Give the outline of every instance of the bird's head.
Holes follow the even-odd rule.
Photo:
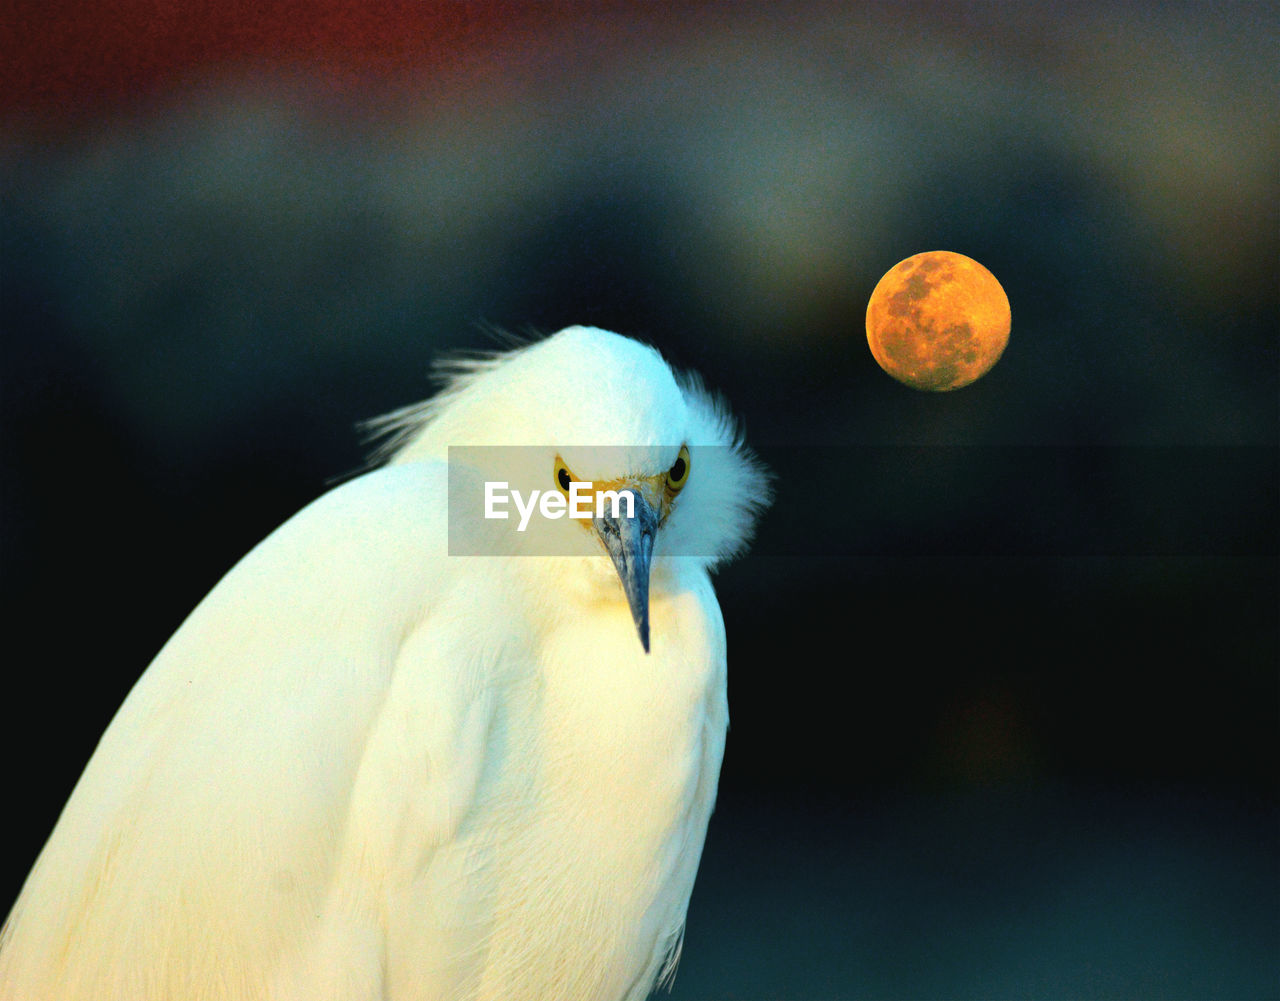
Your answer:
[[[444,365],[447,380],[441,392],[429,402],[387,416],[376,427],[391,436],[383,451],[394,463],[439,459],[450,463],[450,534],[482,541],[490,554],[569,558],[585,564],[575,573],[582,586],[626,599],[645,651],[649,648],[649,581],[662,579],[682,560],[710,569],[739,552],[749,540],[755,519],[771,498],[766,472],[746,449],[727,410],[693,376],[676,374],[653,347],[596,328],[574,327],[512,351]],[[488,513],[506,512],[499,525],[478,523],[485,513],[485,484],[505,483]],[[524,518],[522,509],[535,499],[537,506]]]

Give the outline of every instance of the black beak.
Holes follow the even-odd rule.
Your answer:
[[[595,528],[611,558],[619,576],[644,651],[649,653],[649,597],[650,573],[654,542],[659,520],[658,514],[638,490],[626,489],[618,491],[621,500],[618,506],[618,518],[609,513],[594,520]],[[627,517],[627,494],[633,499],[631,516]]]

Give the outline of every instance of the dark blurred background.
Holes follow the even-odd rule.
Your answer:
[[[754,552],[718,578],[730,639],[732,732],[674,996],[679,999],[1280,997],[1277,366],[1280,141],[1275,4],[361,4],[259,0],[213,4],[18,2],[0,13],[0,197],[3,449],[0,461],[7,848],[0,905],[6,911],[103,729],[150,658],[198,600],[249,547],[367,455],[355,422],[427,396],[429,363],[440,351],[491,346],[486,327],[545,332],[583,322],[642,337],[725,393],[778,482]],[[864,341],[864,306],[878,278],[902,257],[938,248],[981,260],[1001,281],[1013,306],[1012,340],[1000,364],[973,386],[945,395],[906,390],[877,369]]]

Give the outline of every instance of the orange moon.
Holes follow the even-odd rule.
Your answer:
[[[920,390],[947,391],[966,386],[983,376],[996,364],[1007,345],[1011,327],[1011,313],[1007,296],[997,279],[981,264],[963,255],[946,251],[919,253],[900,262],[882,277],[870,297],[865,320],[869,349],[882,369],[901,383]]]

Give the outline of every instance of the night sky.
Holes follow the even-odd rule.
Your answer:
[[[1278,403],[1280,109],[1277,7],[1268,4],[454,5],[235,2],[177,13],[129,2],[27,4],[0,14],[0,563],[8,685],[0,750],[10,776],[0,911],[8,908],[103,729],[158,648],[221,575],[277,524],[361,465],[370,450],[357,423],[430,395],[430,364],[441,352],[494,346],[494,327],[527,336],[583,322],[642,338],[724,394],[773,477],[776,498],[751,551],[717,577],[729,635],[731,727],[719,798],[694,896],[675,999],[1280,997],[1280,669]],[[980,260],[1005,287],[1013,317],[1009,348],[987,376],[950,394],[911,391],[882,373],[867,350],[863,316],[875,282],[901,258],[946,249]]]

